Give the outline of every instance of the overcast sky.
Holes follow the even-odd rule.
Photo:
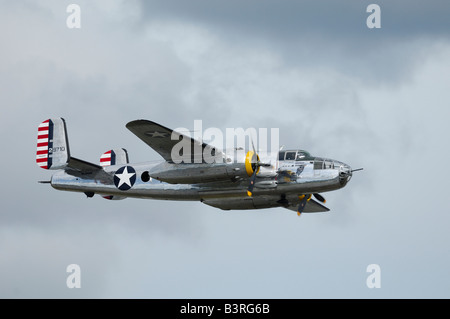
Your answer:
[[[77,1],[81,9],[81,29],[69,29],[66,24],[68,1],[0,1],[0,97],[2,145],[2,210],[0,216],[0,298],[355,298],[450,298],[449,214],[447,157],[449,159],[450,3],[442,1],[376,1],[381,9],[381,29],[369,29],[366,24],[368,1]],[[355,168],[364,167],[344,189],[324,194],[331,212],[323,214],[303,214],[299,219],[294,212],[280,208],[261,210],[224,212],[197,202],[137,200],[107,201],[98,196],[88,199],[82,194],[57,191],[36,181],[50,179],[51,172],[40,169],[35,163],[37,124],[50,117],[65,117],[73,156],[97,163],[102,153],[113,148],[127,148],[131,163],[161,158],[124,127],[128,121],[141,118],[155,121],[170,128],[185,127],[193,130],[194,120],[202,119],[204,128],[280,128],[280,144],[347,163]],[[81,266],[81,289],[70,289],[66,286],[68,264]],[[381,268],[381,288],[368,289],[366,266],[377,263]]]

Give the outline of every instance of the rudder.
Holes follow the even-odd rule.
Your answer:
[[[44,169],[48,169],[52,170],[61,169],[67,166],[70,158],[70,154],[68,142],[66,124],[63,118],[47,119],[41,123],[38,128],[36,159],[37,165]]]
[[[117,165],[122,164],[128,164],[129,162],[128,154],[126,150],[126,149],[121,148],[119,149],[110,150],[102,154],[100,158],[100,165],[104,167],[105,166]]]

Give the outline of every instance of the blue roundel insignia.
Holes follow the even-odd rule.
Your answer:
[[[114,179],[114,183],[117,188],[124,191],[129,190],[134,184],[136,180],[136,172],[134,168],[130,166],[125,166],[120,168],[115,172]]]

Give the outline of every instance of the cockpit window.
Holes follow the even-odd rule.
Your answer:
[[[294,161],[292,160],[301,161],[311,161],[311,164],[314,159],[315,158],[310,155],[310,153],[304,150],[287,150],[283,151],[279,151],[279,160],[282,161],[284,160],[289,161]]]
[[[306,154],[304,152],[298,151],[297,153],[296,160],[298,161],[302,160],[306,158]]]
[[[295,160],[296,154],[296,152],[286,152],[285,160]]]

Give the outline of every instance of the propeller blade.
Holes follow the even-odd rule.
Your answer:
[[[248,187],[247,194],[249,197],[252,197],[252,194],[255,182],[259,164],[258,156],[253,142],[253,139],[250,137],[253,153],[251,160],[251,165],[253,172],[250,178]]]
[[[258,166],[259,162],[257,153],[255,152],[254,152],[251,160],[252,166],[253,171],[257,171],[258,170]]]
[[[317,193],[315,193],[313,194],[315,198],[319,201],[323,203],[327,203],[326,202],[325,198],[321,195]]]
[[[247,195],[251,198],[256,178],[256,176],[258,172],[260,167],[272,167],[272,164],[268,163],[262,163],[260,160],[255,148],[253,141],[254,140],[250,138],[251,143],[252,147],[253,153],[252,157],[250,161],[253,172],[250,178],[249,186],[247,191]]]
[[[251,177],[250,176],[250,181],[249,186],[247,191],[247,195],[250,197],[252,196],[252,192],[253,192],[254,185],[256,178],[256,172],[257,172],[255,169],[254,171]]]
[[[311,194],[307,195],[302,195],[298,197],[301,199],[301,200],[298,207],[297,211],[297,215],[300,216],[304,209],[306,205],[307,201],[309,201],[311,197]]]

